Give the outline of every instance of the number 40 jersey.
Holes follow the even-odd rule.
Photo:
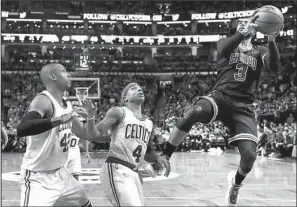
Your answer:
[[[34,171],[43,171],[54,170],[63,167],[68,157],[68,145],[69,139],[72,133],[71,131],[72,125],[71,121],[70,123],[60,125],[45,132],[37,135],[31,136],[26,137],[27,141],[27,148],[23,158],[23,162],[20,168]],[[70,103],[65,101],[67,103],[67,107],[62,107],[48,91],[44,91],[36,96],[46,96],[51,100],[53,109],[53,117],[59,117],[72,111],[72,107]]]
[[[151,120],[145,116],[141,117],[137,117],[129,108],[125,107],[121,107],[121,110],[123,110],[123,117],[120,123],[112,129],[111,134],[111,141],[108,155],[122,160],[138,166],[142,165],[143,163],[144,156],[146,152],[148,143],[152,132],[153,124]]]
[[[244,103],[250,104],[254,102],[255,98],[252,90],[255,82],[259,79],[264,58],[268,52],[268,48],[264,46],[253,46],[253,48],[244,52],[240,51],[238,47],[230,54],[222,54],[220,58],[218,55],[218,71],[217,82],[215,85],[214,90],[218,91]]]

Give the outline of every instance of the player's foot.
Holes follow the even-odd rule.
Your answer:
[[[236,172],[233,171],[229,173],[227,177],[228,181],[228,188],[225,197],[225,205],[228,206],[236,206],[238,198],[238,193],[241,186],[242,188],[242,185],[239,185],[235,184],[235,178]]]

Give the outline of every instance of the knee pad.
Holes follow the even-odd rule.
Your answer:
[[[257,153],[249,150],[245,150],[247,151],[244,151],[241,155],[240,167],[244,173],[246,173],[250,172],[257,157]]]
[[[200,99],[196,104],[191,106],[186,112],[184,117],[177,122],[176,127],[181,130],[187,132],[189,132],[193,125],[198,122],[203,123],[207,123],[212,119],[213,115],[213,110],[214,112],[212,105],[209,100],[204,99]]]

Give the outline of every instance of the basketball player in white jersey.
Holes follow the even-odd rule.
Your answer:
[[[63,97],[64,92],[70,88],[71,84],[69,79],[70,75],[66,71],[65,67],[60,64],[46,64],[42,69],[40,75],[42,81],[46,89],[35,97],[31,103],[27,112],[18,126],[18,135],[22,137],[26,136],[27,140],[27,147],[21,167],[21,193],[20,206],[51,206],[56,205],[79,206],[92,206],[82,185],[70,174],[64,166],[68,157],[68,147],[69,137],[73,133],[79,137],[87,136],[87,134],[78,118],[75,114],[70,103],[65,101]]]
[[[115,206],[143,206],[143,181],[138,169],[147,162],[154,163],[165,167],[168,172],[170,171],[170,164],[167,159],[156,154],[152,146],[153,132],[152,134],[153,126],[152,121],[143,115],[141,111],[142,104],[144,101],[144,94],[142,88],[136,83],[130,83],[122,90],[122,99],[124,103],[124,107],[113,107],[107,112],[103,120],[102,120],[95,126],[94,118],[97,110],[97,105],[93,106],[92,102],[88,100],[84,100],[83,104],[88,114],[88,119],[87,123],[88,131],[88,138],[95,138],[100,136],[100,134],[104,134],[111,128],[111,142],[107,159],[101,171],[101,182],[106,195],[111,204]]]
[[[71,135],[69,142],[69,153],[68,158],[66,162],[65,166],[70,174],[73,175],[75,179],[79,180],[79,176],[82,174],[81,161],[81,155],[78,143],[79,143],[80,138],[78,137],[74,134]],[[89,153],[89,141],[87,140],[85,140],[86,150],[86,158],[88,159],[88,163],[89,163],[91,159]]]

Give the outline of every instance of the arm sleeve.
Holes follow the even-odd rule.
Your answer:
[[[241,33],[237,33],[225,39],[219,40],[217,44],[217,50],[218,58],[222,56],[226,56],[230,54],[237,46],[238,48],[239,43],[244,39],[244,37]]]
[[[34,111],[30,111],[30,112],[26,114],[21,122],[17,127],[17,130],[18,136],[22,137],[27,136],[40,134],[49,130],[55,127],[52,123],[50,118],[42,118],[40,114],[38,112]]]

